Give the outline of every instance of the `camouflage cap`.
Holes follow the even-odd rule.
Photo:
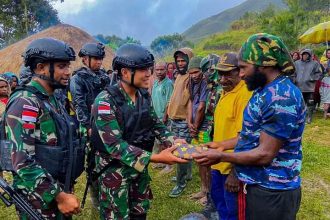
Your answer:
[[[201,69],[200,65],[202,60],[202,57],[200,57],[196,56],[198,57],[193,57],[190,61],[188,66],[188,70],[195,68]]]
[[[292,74],[295,70],[294,64],[290,55],[287,48],[283,42],[279,37],[270,34],[264,33],[252,34],[248,39],[242,46],[239,53],[239,59],[245,62],[259,66],[265,66],[263,67],[272,66],[277,66],[283,73],[288,75]]]
[[[222,56],[221,57],[220,61],[213,69],[224,72],[228,72],[234,69],[238,68],[238,62],[237,53],[229,52],[227,53],[226,53]]]

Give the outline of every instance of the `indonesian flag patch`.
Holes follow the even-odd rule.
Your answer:
[[[106,102],[100,101],[99,103],[98,110],[98,114],[110,114],[110,108],[111,110],[110,105],[110,104]]]
[[[24,105],[23,108],[22,116],[22,120],[26,122],[33,122],[33,123],[37,121],[38,113],[38,111],[39,109],[33,106],[28,105]]]
[[[36,122],[36,121],[38,114],[39,113],[31,111],[25,110],[23,110],[22,115],[22,120],[28,122]]]

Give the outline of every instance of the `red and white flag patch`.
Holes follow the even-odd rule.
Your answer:
[[[37,120],[38,113],[33,111],[25,110],[23,110],[22,115],[22,120],[26,122],[36,122]]]
[[[98,114],[110,114],[110,109],[111,111],[110,104],[106,102],[100,101],[99,103],[98,110]]]

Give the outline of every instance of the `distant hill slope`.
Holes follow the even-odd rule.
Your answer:
[[[272,4],[279,8],[285,8],[286,6],[282,0],[248,0],[237,6],[205,19],[200,21],[185,31],[183,34],[188,40],[195,42],[209,35],[227,30],[232,22],[238,19],[242,16],[247,12],[260,11],[266,8],[271,4]]]

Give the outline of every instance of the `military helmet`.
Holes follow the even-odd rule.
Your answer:
[[[75,53],[72,47],[69,46],[69,45],[62,41],[52,38],[42,38],[34,40],[30,43],[23,54],[25,66],[29,66],[31,65],[33,60],[35,59],[39,59],[45,61],[74,61],[75,59]]]
[[[151,67],[154,65],[154,57],[147,49],[142,46],[138,44],[131,43],[127,43],[118,48],[112,63],[113,70],[117,70],[119,74],[121,68],[139,69]]]
[[[101,43],[85,43],[79,52],[78,55],[79,57],[88,56],[93,57],[104,58],[105,56],[105,46]]]

